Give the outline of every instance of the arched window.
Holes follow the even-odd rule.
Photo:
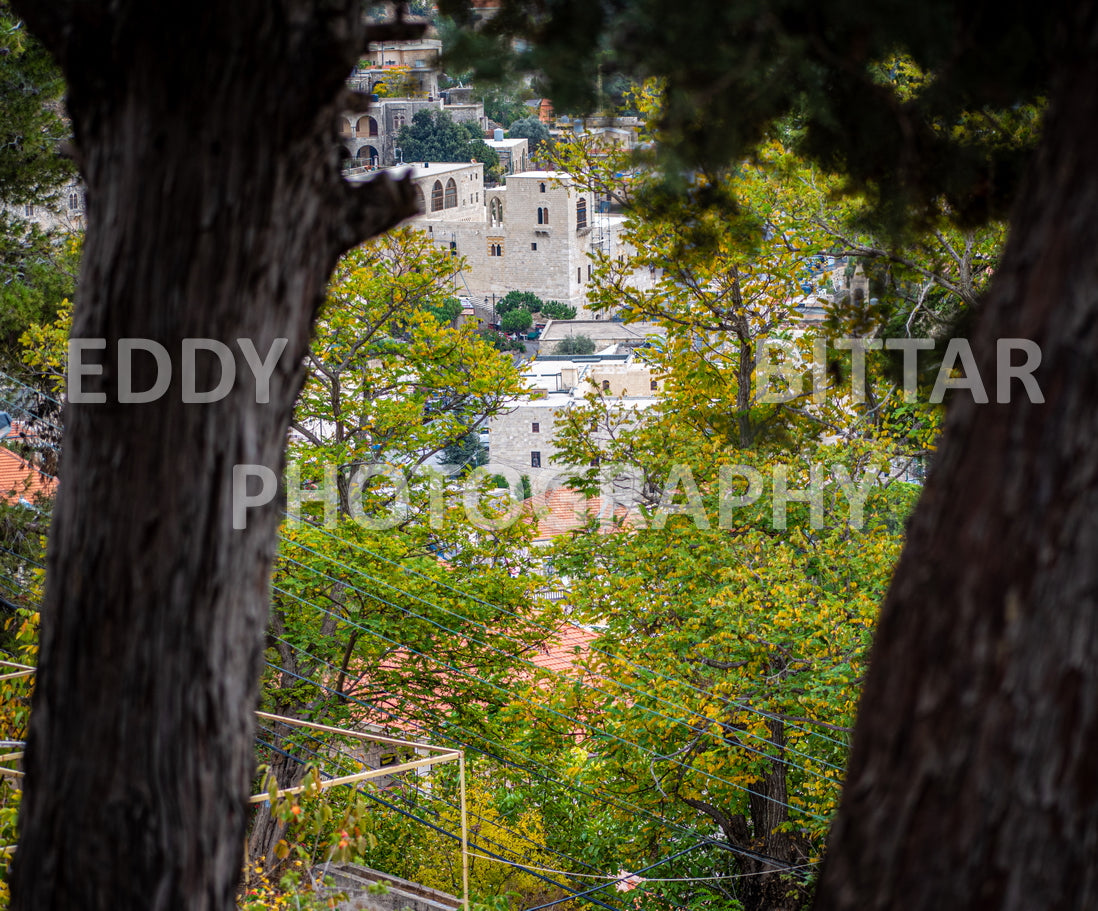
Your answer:
[[[406,122],[405,114],[400,112],[393,114],[393,127],[395,131],[398,131],[404,127]]]
[[[356,132],[358,136],[377,136],[377,122],[372,116],[364,115],[357,120],[356,127]]]
[[[587,228],[587,203],[585,197],[578,200],[576,209],[577,219],[577,229]]]
[[[457,190],[456,183],[452,177],[447,182],[445,190],[445,195],[444,208],[451,208],[457,206]]]
[[[501,200],[497,197],[493,197],[489,203],[490,226],[501,226],[503,223],[503,205]]]
[[[350,122],[344,117],[340,117],[340,135],[345,136],[354,136],[354,130]]]
[[[419,208],[422,213],[427,211],[425,195],[422,186],[418,187],[417,186]]]
[[[442,209],[444,204],[444,193],[441,181],[436,180],[433,185],[432,189],[431,206],[431,211],[437,211]]]
[[[547,225],[549,222],[549,211],[548,207],[539,207],[537,210],[537,224],[543,224]]]
[[[546,190],[546,183],[542,182],[539,184],[540,192],[545,194]]]

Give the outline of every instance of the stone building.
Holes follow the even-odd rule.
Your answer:
[[[598,355],[571,357],[551,356],[538,358],[527,366],[524,375],[528,389],[527,394],[510,401],[508,410],[488,421],[489,471],[498,470],[506,475],[529,476],[535,493],[541,493],[564,483],[570,467],[561,462],[555,434],[555,422],[569,410],[582,403],[589,392],[596,391],[626,410],[640,415],[657,402],[659,381],[648,365],[638,359],[633,351],[615,352]]]
[[[495,130],[495,138],[484,142],[491,148],[496,151],[499,156],[503,174],[508,175],[527,171],[529,167],[529,142],[526,138],[504,139],[502,130]]]
[[[55,201],[48,205],[40,204],[15,204],[4,206],[5,210],[15,219],[33,224],[43,231],[70,233],[84,229],[86,206],[86,190],[78,178],[74,178],[58,191]]]
[[[482,104],[471,99],[472,88],[460,87],[441,92],[438,85],[438,64],[442,42],[437,39],[424,39],[416,42],[382,44],[373,48],[370,55],[348,80],[348,86],[355,91],[373,96],[367,111],[343,112],[339,132],[346,157],[368,168],[385,167],[403,163],[397,139],[401,129],[421,110],[443,110],[456,122],[475,122],[482,132],[486,130],[487,123]]]
[[[414,220],[436,240],[465,258],[466,268],[456,276],[456,294],[486,302],[495,300],[513,290],[530,291],[545,301],[559,301],[576,307],[582,317],[587,311],[587,295],[592,276],[592,263],[589,254],[600,250],[608,255],[625,255],[621,239],[624,218],[595,212],[592,194],[579,188],[568,174],[548,171],[527,171],[508,176],[504,185],[482,191],[483,209],[479,220],[465,217],[464,212],[426,207],[426,214]],[[637,283],[648,282],[651,276],[636,276]]]

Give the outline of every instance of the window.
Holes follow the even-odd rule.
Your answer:
[[[546,192],[546,185],[543,181],[539,186],[540,186],[540,190],[541,194]]]
[[[34,206],[31,204],[27,204],[25,207],[25,217],[33,217],[34,213]]]
[[[493,243],[489,243],[488,247],[488,251],[490,256],[498,257],[503,255],[502,248],[502,244]]]
[[[541,468],[541,453],[538,451],[531,451],[531,468]]]
[[[433,185],[432,190],[431,207],[431,211],[437,211],[443,209],[444,199],[444,193],[441,181],[436,180]]]
[[[587,267],[587,279],[590,280],[591,278],[591,267],[590,263]]]
[[[587,204],[586,199],[581,198],[577,203],[577,229],[587,228]]]
[[[536,433],[540,433],[540,425],[537,421],[531,424],[532,430],[531,432]]]
[[[457,190],[456,183],[452,177],[447,182],[445,190],[444,208],[451,208],[457,206]]]
[[[531,250],[536,252],[537,248],[537,243],[532,241],[531,246]]]
[[[610,381],[605,379],[602,383],[602,391],[606,393],[610,392]]]
[[[449,246],[451,255],[456,257],[458,254],[457,245],[456,241],[450,241]]]
[[[650,391],[654,391],[658,390],[658,380],[652,379],[650,382]]]
[[[501,226],[503,223],[503,205],[502,200],[498,197],[493,197],[489,204],[490,226]]]
[[[577,282],[582,283],[582,281],[581,268],[577,268]]]
[[[537,224],[541,225],[549,223],[549,211],[547,207],[539,207],[537,210]]]
[[[394,130],[398,131],[404,127],[406,122],[404,113],[395,113],[393,117],[393,122]]]
[[[75,192],[70,194],[69,199],[69,207],[70,211],[77,211],[80,207],[80,198],[78,193]]]

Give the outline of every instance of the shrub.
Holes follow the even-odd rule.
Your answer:
[[[555,353],[560,354],[583,355],[593,354],[595,351],[595,343],[590,337],[583,335],[576,335],[561,340],[557,345]]]

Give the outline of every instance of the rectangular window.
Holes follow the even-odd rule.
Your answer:
[[[537,243],[532,241],[531,246],[531,250],[536,252],[537,248]]]
[[[34,213],[34,206],[30,204],[25,206],[25,217],[33,217]]]
[[[541,468],[541,453],[538,451],[531,451],[531,468]]]
[[[532,433],[540,433],[540,424],[535,421],[532,425]]]

